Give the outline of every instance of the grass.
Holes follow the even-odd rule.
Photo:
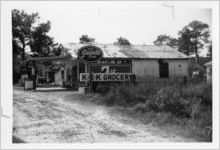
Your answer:
[[[116,105],[119,106],[131,108],[132,110],[145,116],[143,119],[144,122],[151,122],[158,125],[165,125],[170,124],[177,125],[187,130],[191,133],[198,136],[202,137],[207,138],[208,141],[212,141],[212,85],[208,84],[204,82],[195,82],[191,79],[187,85],[187,86],[183,84],[181,80],[177,79],[167,80],[155,79],[151,79],[137,84],[116,84],[112,85],[108,91],[102,94],[100,103],[110,106]],[[97,94],[90,100],[93,101],[97,99]]]

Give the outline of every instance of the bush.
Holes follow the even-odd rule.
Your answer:
[[[151,112],[159,114],[154,116],[154,120],[160,124],[168,122],[171,122],[173,116],[173,121],[178,124],[180,123],[185,125],[189,128],[195,128],[195,132],[200,134],[204,136],[210,136],[210,132],[212,127],[212,85],[207,84],[204,82],[198,84],[194,84],[190,83],[186,88],[186,86],[172,81],[166,80],[159,83],[159,81],[141,83],[139,84],[128,84],[112,85],[108,92],[102,96],[103,102],[108,105],[117,105],[127,107],[132,107],[134,111],[142,113],[147,113]],[[162,120],[156,118],[160,118],[164,115]],[[207,128],[209,132],[206,131]]]
[[[155,94],[156,94],[157,88],[152,88],[152,85],[150,84],[137,84],[137,85],[129,83],[122,83],[124,84],[119,84],[111,85],[111,86],[106,94],[104,94],[103,98],[103,102],[109,105],[113,105],[128,106],[133,106],[138,103],[142,103],[146,101],[146,99],[150,97]]]
[[[200,65],[195,63],[196,62],[191,62],[189,66],[189,74],[191,78],[190,77],[190,82],[195,84],[196,82],[196,84],[202,82],[200,81],[205,81],[206,77],[205,79],[206,71],[205,67],[204,67]],[[192,75],[194,71],[198,71],[199,73],[200,74],[194,77]]]

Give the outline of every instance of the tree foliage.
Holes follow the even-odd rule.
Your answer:
[[[51,23],[48,21],[44,23],[39,23],[40,18],[38,13],[34,13],[30,14],[27,13],[22,10],[22,11],[14,9],[13,11],[12,9],[12,32],[13,36],[12,41],[14,46],[13,47],[13,54],[14,52],[17,54],[22,54],[22,57],[24,61],[25,52],[25,48],[29,47],[31,51],[36,53],[40,56],[49,56],[51,50],[54,43],[53,38],[47,35],[51,27]]]
[[[165,46],[163,45],[169,46],[175,48],[179,47],[178,46],[178,40],[167,35],[163,34],[159,35],[155,41],[153,43],[158,46]]]
[[[22,10],[18,10],[14,9],[13,11],[12,9],[12,37],[13,59],[13,79],[15,83],[18,79],[19,79],[21,74],[26,73],[28,72],[27,63],[25,60],[27,55],[26,54],[26,49],[30,49],[33,52],[38,56],[50,56],[53,49],[54,43],[53,38],[52,38],[46,34],[50,31],[51,23],[48,21],[44,23],[39,23],[40,18],[38,13],[33,13],[29,14],[25,12]]]
[[[159,46],[163,45],[167,45],[171,47],[178,48],[179,51],[189,56],[190,55],[195,55],[196,57],[196,62],[197,62],[199,55],[199,50],[203,49],[205,44],[206,44],[210,43],[209,36],[210,38],[209,28],[208,24],[204,23],[200,21],[194,20],[184,27],[183,28],[182,30],[178,32],[178,36],[180,36],[176,39],[164,34],[158,36],[156,40],[155,39],[154,44]],[[211,47],[209,47],[210,50],[208,51],[211,51]]]
[[[39,17],[38,13],[27,14],[27,13],[22,10],[23,11],[20,11],[15,9],[13,10],[12,11],[12,33],[13,39],[12,37],[13,43],[13,54],[14,52],[17,54],[22,54],[22,58],[24,59],[25,54],[25,50],[26,46],[30,44],[30,40],[32,36],[33,26],[35,22],[39,19]]]
[[[51,56],[59,56],[63,53],[61,52],[64,51],[64,46],[63,48],[62,44],[60,44],[56,43],[55,45],[54,43],[53,49],[51,53]]]
[[[212,60],[212,42],[210,42],[210,45],[208,47],[208,51],[207,56],[211,58]]]
[[[49,22],[39,24],[37,27],[34,27],[34,31],[32,32],[32,36],[30,45],[32,52],[36,52],[39,56],[49,56],[52,50],[53,46],[54,43],[53,38],[49,37],[47,34],[49,31],[51,27],[51,23],[48,21]]]
[[[95,42],[95,38],[92,38],[87,35],[82,35],[79,40],[79,43],[94,43]]]
[[[131,44],[128,39],[121,37],[119,37],[116,42],[113,43],[116,45],[131,45]]]
[[[210,34],[209,32],[209,28],[208,24],[195,20],[191,22],[186,26],[184,27],[183,28],[178,34],[179,36],[179,51],[180,51],[188,55],[195,54],[196,57],[198,57],[199,51],[200,48],[201,50],[204,46],[204,44],[209,42],[209,38]]]

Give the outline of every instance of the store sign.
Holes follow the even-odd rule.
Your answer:
[[[91,76],[92,81],[96,82],[103,81],[101,82],[110,81],[130,81],[134,79],[134,74],[132,73],[92,73]],[[87,73],[80,73],[80,81],[83,82],[89,81],[89,74]]]
[[[101,49],[99,47],[91,45],[86,45],[88,46],[85,46],[79,49],[77,53],[78,59],[85,62],[89,63],[98,61],[99,60],[103,57],[103,53]]]
[[[130,65],[131,63],[131,61],[129,60],[124,60],[116,59],[118,60],[106,59],[102,59],[96,62],[98,63],[96,64],[101,65]]]

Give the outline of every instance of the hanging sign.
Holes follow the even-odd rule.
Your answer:
[[[79,49],[77,53],[78,59],[85,62],[90,63],[95,62],[99,60],[103,57],[103,53],[101,49],[99,47],[91,45],[86,45],[88,46],[84,46]]]
[[[92,73],[91,76],[91,80],[95,82],[104,81],[132,81],[134,78],[134,74],[132,73]],[[80,81],[83,82],[89,81],[89,74],[87,73],[80,73]]]

